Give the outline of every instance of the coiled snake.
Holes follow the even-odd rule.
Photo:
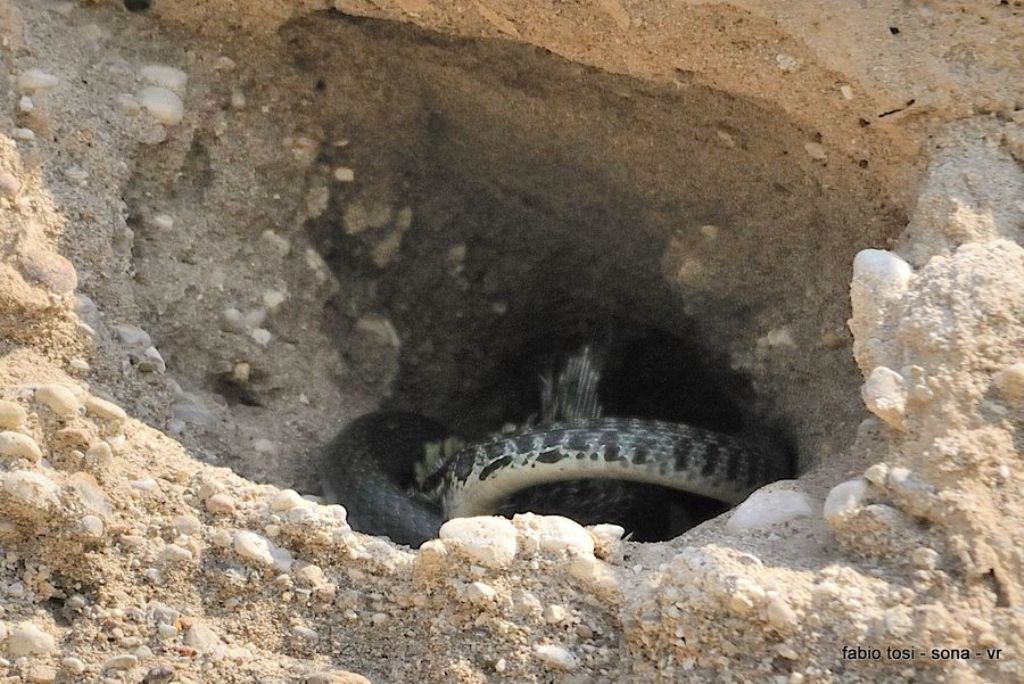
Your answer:
[[[387,536],[397,543],[416,546],[435,536],[444,519],[511,512],[507,501],[520,497],[519,506],[531,506],[531,499],[520,495],[534,487],[561,487],[556,496],[592,521],[601,520],[602,506],[614,507],[630,496],[623,483],[655,485],[709,498],[734,506],[760,485],[792,475],[790,458],[774,447],[688,425],[643,419],[602,417],[597,398],[599,371],[587,347],[571,358],[557,380],[543,379],[541,422],[447,452],[439,447],[449,435],[442,425],[412,412],[377,412],[355,419],[325,449],[321,482],[327,499],[347,506],[351,527],[366,533]],[[425,465],[423,460],[429,452],[438,463]]]

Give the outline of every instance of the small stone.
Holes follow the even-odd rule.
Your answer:
[[[17,140],[25,141],[27,142],[35,140],[35,133],[31,129],[25,128],[15,128],[12,132],[12,136]]]
[[[182,91],[186,86],[188,79],[187,74],[182,70],[169,66],[158,64],[152,64],[142,67],[139,71],[140,76],[150,84],[174,91]]]
[[[888,466],[883,463],[876,463],[864,471],[864,479],[877,486],[883,486],[886,482],[889,470]]]
[[[23,407],[16,402],[0,400],[0,429],[15,429],[21,426],[26,420],[27,414]]]
[[[230,104],[232,109],[240,111],[245,109],[247,106],[247,98],[245,92],[238,88],[234,88],[230,94]]]
[[[558,624],[563,622],[566,617],[566,611],[564,607],[556,604],[550,604],[545,607],[542,613],[542,616],[545,622],[549,624]]]
[[[65,386],[57,384],[49,384],[38,387],[35,392],[35,401],[43,404],[56,414],[62,416],[76,415],[81,408],[81,404],[76,396]]]
[[[595,541],[595,555],[604,558],[610,556],[618,547],[625,533],[625,529],[621,526],[608,523],[601,523],[586,527]]]
[[[476,604],[489,603],[494,601],[497,595],[497,591],[489,585],[482,582],[477,581],[469,584],[466,588],[463,595],[468,602]]]
[[[144,330],[137,326],[129,324],[117,324],[112,327],[115,334],[125,348],[129,350],[141,353],[143,350],[152,345],[152,341],[150,335]]]
[[[716,240],[720,232],[719,226],[711,224],[705,224],[700,227],[700,232],[704,238],[710,241]]]
[[[167,214],[157,214],[150,219],[150,224],[154,227],[158,229],[167,231],[173,229],[175,222],[173,217]]]
[[[849,84],[844,84],[839,87],[842,96],[847,100],[852,100],[854,95],[853,89]]]
[[[176,638],[179,632],[175,626],[165,623],[160,623],[157,627],[157,632],[160,638],[169,640]]]
[[[546,666],[552,669],[567,671],[575,670],[578,666],[578,661],[576,657],[566,649],[560,646],[547,644],[549,645],[535,645],[534,650],[539,660]]]
[[[10,656],[15,657],[34,655],[46,655],[56,650],[56,642],[53,636],[43,630],[33,622],[27,621],[20,623],[11,630],[8,638],[7,651]]]
[[[250,335],[257,344],[261,346],[265,346],[270,343],[273,337],[271,332],[263,328],[256,328],[251,331]]]
[[[809,157],[817,161],[823,161],[827,159],[827,155],[825,149],[820,143],[814,142],[808,142],[804,144],[804,148]]]
[[[282,572],[288,572],[291,568],[293,561],[291,553],[285,549],[279,548],[263,536],[251,531],[239,531],[234,535],[233,546],[236,553],[248,560],[262,565],[273,566]]]
[[[21,188],[21,183],[13,174],[6,172],[0,172],[0,194],[9,198],[13,198],[16,197]]]
[[[81,374],[88,373],[91,369],[89,363],[85,359],[77,358],[69,360],[69,367],[77,373]]]
[[[23,470],[15,470],[0,474],[0,488],[7,496],[7,500],[36,515],[45,515],[60,505],[59,496],[59,489],[53,481],[41,473]]]
[[[86,664],[79,658],[73,656],[69,656],[62,659],[60,663],[62,669],[72,675],[80,675],[86,671]]]
[[[270,502],[270,506],[271,510],[282,512],[290,510],[299,506],[305,505],[308,503],[295,491],[291,489],[287,489],[279,492],[273,496]]]
[[[35,104],[32,98],[27,95],[23,95],[18,102],[18,109],[22,112],[27,114],[32,112],[35,108]]]
[[[191,625],[186,632],[183,640],[184,644],[196,649],[199,653],[207,653],[211,652],[216,648],[222,644],[219,636],[207,623],[200,621],[193,621]]]
[[[222,331],[236,334],[241,334],[245,332],[247,327],[245,323],[243,314],[237,308],[229,307],[222,311],[220,321],[220,328]]]
[[[175,544],[166,544],[160,553],[158,559],[161,563],[172,564],[191,563],[194,557],[191,551]]]
[[[84,515],[80,521],[79,526],[83,537],[90,539],[101,539],[104,534],[104,523],[98,516],[92,515]]]
[[[1024,361],[1008,366],[994,375],[994,382],[1002,397],[1009,400],[1018,401],[1024,398]]]
[[[173,681],[176,676],[176,672],[173,666],[169,664],[160,664],[149,669],[147,673],[142,680],[143,684],[162,684]]]
[[[138,657],[132,654],[121,654],[111,658],[104,662],[101,670],[126,670],[134,668],[138,665]]]
[[[545,552],[570,552],[575,555],[594,556],[594,539],[586,529],[574,521],[561,516],[542,516],[530,513],[524,513],[513,516],[513,523],[520,532],[525,550],[538,550]]]
[[[162,373],[166,371],[166,364],[158,350],[155,347],[151,346],[145,349],[138,363],[138,369],[142,372],[149,372]]]
[[[18,79],[18,90],[22,93],[32,94],[50,89],[58,85],[59,79],[53,75],[38,69],[29,69],[22,73]]]
[[[169,126],[175,126],[183,121],[184,113],[184,105],[179,96],[167,88],[156,86],[148,86],[139,91],[137,98],[142,107],[154,117],[159,123]]]
[[[799,619],[795,611],[787,604],[785,600],[778,596],[770,596],[766,609],[766,616],[769,624],[778,631],[783,633],[795,631],[799,624]]]
[[[134,489],[141,491],[149,492],[156,491],[159,487],[159,483],[153,478],[141,478],[143,479],[129,480],[129,485]]]
[[[400,339],[396,330],[390,320],[383,316],[371,314],[359,318],[356,323],[356,328],[359,332],[366,333],[376,338],[379,342],[395,349],[399,349],[401,345]]]
[[[905,423],[907,392],[906,383],[900,374],[883,366],[878,366],[872,370],[861,389],[862,398],[867,408],[891,427],[898,430],[903,430]]]
[[[38,248],[27,248],[19,253],[18,260],[19,266],[26,277],[58,295],[69,294],[77,288],[78,282],[77,273],[72,263],[62,256],[51,251]]]
[[[811,499],[804,493],[782,488],[777,485],[769,485],[756,491],[734,509],[726,525],[726,529],[733,532],[766,527],[783,523],[802,517],[810,516],[813,512]]]
[[[292,628],[291,632],[294,638],[311,643],[315,643],[320,640],[318,633],[312,629],[301,625],[297,625]]]
[[[353,182],[355,178],[354,170],[346,167],[339,167],[334,170],[333,175],[338,182]]]
[[[37,443],[30,436],[19,433],[6,431],[0,431],[0,456],[11,458],[20,458],[35,463],[39,462],[42,456],[41,450]]]
[[[286,301],[287,297],[285,293],[277,290],[268,290],[263,293],[262,298],[264,305],[268,311],[273,312],[282,304]]]
[[[176,517],[172,522],[172,525],[179,534],[189,536],[197,534],[202,530],[202,523],[197,517],[190,515]]]
[[[234,513],[236,508],[234,500],[229,494],[223,493],[217,493],[206,499],[204,503],[205,507],[209,513],[226,515]]]
[[[837,517],[846,512],[854,510],[860,507],[864,501],[868,492],[867,483],[863,478],[856,478],[842,483],[832,488],[826,498],[823,508],[823,515],[827,521]]]
[[[138,99],[132,94],[126,93],[122,93],[115,96],[115,101],[126,113],[135,114],[141,110],[142,106]]]
[[[107,421],[122,421],[126,420],[128,416],[124,410],[112,402],[94,396],[90,396],[85,399],[84,403],[87,413]]]
[[[474,517],[470,518],[455,518],[444,523],[440,529],[439,536],[447,545],[458,549],[471,560],[487,567],[498,568],[510,565],[516,554],[518,546],[515,526],[505,518],[497,517]]]
[[[939,565],[940,556],[935,550],[927,547],[918,547],[912,553],[912,561],[917,567],[928,570],[934,570]]]
[[[780,69],[787,72],[795,70],[800,64],[799,58],[783,53],[776,54],[776,63]]]

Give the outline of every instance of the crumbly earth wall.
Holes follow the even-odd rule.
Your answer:
[[[1024,247],[1024,9],[1019,2],[618,2],[276,1],[154,0],[151,10],[128,14],[121,3],[0,1],[0,67],[7,78],[0,106],[0,679],[13,682],[716,681],[826,682],[1024,680]],[[849,331],[835,341],[863,374],[857,435],[810,459],[818,465],[800,479],[768,485],[741,508],[670,542],[646,545],[617,540],[614,529],[533,516],[455,522],[419,551],[351,532],[344,511],[262,482],[302,483],[304,445],[323,444],[339,420],[376,407],[393,376],[397,342],[388,320],[357,309],[353,328],[334,332],[304,319],[340,287],[299,227],[326,211],[326,190],[298,181],[316,164],[318,140],[284,125],[312,104],[275,89],[284,66],[246,61],[275,53],[286,23],[336,12],[412,23],[441,32],[525,41],[579,63],[661,85],[692,83],[750,98],[821,133],[801,154],[862,158],[911,220],[895,242],[859,254],[852,264]],[[277,398],[271,418],[240,389],[231,403],[199,388],[210,377]],[[153,62],[176,67],[142,73]]]

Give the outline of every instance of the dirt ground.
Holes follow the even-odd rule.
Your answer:
[[[1014,0],[843,3],[742,0],[727,2],[416,0],[112,0],[97,2],[0,0],[0,65],[7,77],[0,110],[0,680],[37,682],[768,681],[773,682],[1024,681],[1024,248],[1024,3]],[[614,358],[608,401],[615,411],[772,436],[793,447],[802,477],[766,486],[740,507],[661,544],[618,541],[614,530],[533,516],[456,522],[415,552],[350,530],[344,508],[319,500],[318,452],[346,421],[380,407],[416,410],[474,438],[532,411],[538,374],[555,354],[594,337],[609,340]]]

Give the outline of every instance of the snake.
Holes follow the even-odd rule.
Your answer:
[[[416,547],[436,536],[443,522],[452,518],[513,513],[555,501],[574,518],[598,523],[609,510],[649,502],[645,486],[679,491],[734,506],[760,486],[792,475],[792,458],[769,440],[726,434],[688,424],[642,418],[603,416],[597,394],[601,368],[588,346],[570,358],[557,379],[542,377],[541,420],[466,445],[454,440],[441,423],[411,411],[377,411],[354,419],[324,449],[320,480],[326,500],[346,506],[350,526],[357,531],[390,538],[396,543]]]

